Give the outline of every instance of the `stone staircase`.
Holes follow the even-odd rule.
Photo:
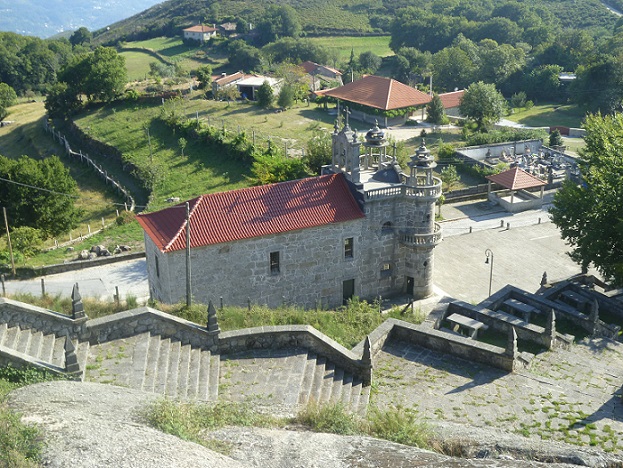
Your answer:
[[[18,326],[10,327],[5,323],[0,323],[0,348],[8,349],[45,364],[51,366],[64,369],[65,365],[65,354],[64,350],[65,342],[65,336],[58,337],[53,334],[48,334],[28,328],[29,329],[23,329]]]
[[[299,396],[298,405],[303,406],[313,402],[320,404],[341,404],[350,411],[365,415],[370,397],[370,386],[363,386],[362,380],[343,370],[323,357],[318,357],[315,353],[308,353]]]
[[[348,411],[365,415],[370,396],[370,386],[363,386],[363,382],[326,359],[302,348],[270,350],[269,349],[248,351],[222,356],[221,371],[221,399],[227,401],[249,401],[258,406],[265,406],[278,413],[293,414],[309,403],[326,404],[341,403]]]
[[[220,358],[209,351],[182,344],[176,341],[146,332],[135,336],[90,346],[86,368],[86,380],[104,383],[110,383],[168,396],[172,398],[216,401],[218,397]]]

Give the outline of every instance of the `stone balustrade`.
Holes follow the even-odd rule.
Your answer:
[[[435,223],[434,228],[434,232],[427,234],[420,234],[400,233],[399,239],[401,243],[410,247],[433,247],[437,245],[441,242],[442,238],[442,233],[441,226],[437,223]]]
[[[442,195],[442,183],[439,178],[433,177],[434,185],[419,185],[415,186],[403,185],[398,185],[374,189],[365,191],[365,197],[367,201],[393,197],[400,195],[409,198],[416,198],[424,200],[436,200]]]

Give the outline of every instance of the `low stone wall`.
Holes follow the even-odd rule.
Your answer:
[[[518,194],[515,194],[513,204],[503,198],[511,196],[511,190],[501,190],[499,191],[491,192],[489,195],[489,200],[500,205],[505,210],[512,213],[520,212],[528,210],[541,208],[543,204],[543,199],[524,190],[520,190]]]
[[[16,270],[16,276],[22,278],[29,278],[43,276],[88,268],[136,259],[145,258],[145,251],[135,252],[127,254],[114,255],[107,257],[98,257],[93,259],[74,261],[66,263],[35,267],[18,267]]]
[[[392,339],[400,339],[439,352],[449,354],[471,361],[477,362],[511,372],[515,369],[515,357],[506,353],[505,349],[430,328],[426,328],[393,319],[387,319],[394,324],[391,334]]]
[[[210,332],[205,328],[188,321],[148,307],[144,307],[118,313],[110,316],[89,320],[86,325],[86,332],[89,342],[93,344],[134,336],[141,333],[149,332],[154,335],[158,335],[180,341],[183,345],[188,344],[213,351],[218,350],[218,332]]]
[[[368,335],[371,343],[371,355],[373,359],[382,349],[385,343],[389,337],[394,325],[393,323],[388,320],[380,325]],[[356,356],[362,356],[364,351],[365,338],[353,348],[352,351]]]
[[[546,329],[542,327],[526,322],[515,316],[501,311],[496,311],[478,306],[473,306],[462,301],[454,301],[448,305],[446,316],[455,313],[480,321],[492,329],[501,333],[508,334],[514,328],[518,338],[536,343],[548,349],[552,347],[553,341],[552,336],[546,333]]]
[[[86,319],[75,320],[68,316],[62,314],[38,307],[4,298],[0,298],[0,323],[6,323],[9,327],[20,326],[21,329],[30,329],[47,334],[53,333],[57,336],[63,336],[68,334],[73,337],[78,335]]]
[[[272,349],[302,347],[314,352],[319,355],[327,358],[345,370],[363,378],[365,384],[370,384],[371,370],[361,362],[361,356],[355,354],[309,325],[292,325],[290,326],[267,326],[226,332],[222,332],[219,337],[219,349],[222,354],[227,354],[254,349]]]

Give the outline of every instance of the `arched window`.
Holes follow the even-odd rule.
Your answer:
[[[387,234],[393,232],[393,226],[391,222],[387,221],[382,226],[382,231],[381,229],[382,234]]]

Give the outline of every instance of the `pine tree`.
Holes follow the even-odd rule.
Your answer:
[[[430,123],[441,125],[447,123],[447,118],[445,113],[445,109],[441,100],[439,96],[435,93],[430,103],[427,105],[426,110],[427,116],[426,121]]]

